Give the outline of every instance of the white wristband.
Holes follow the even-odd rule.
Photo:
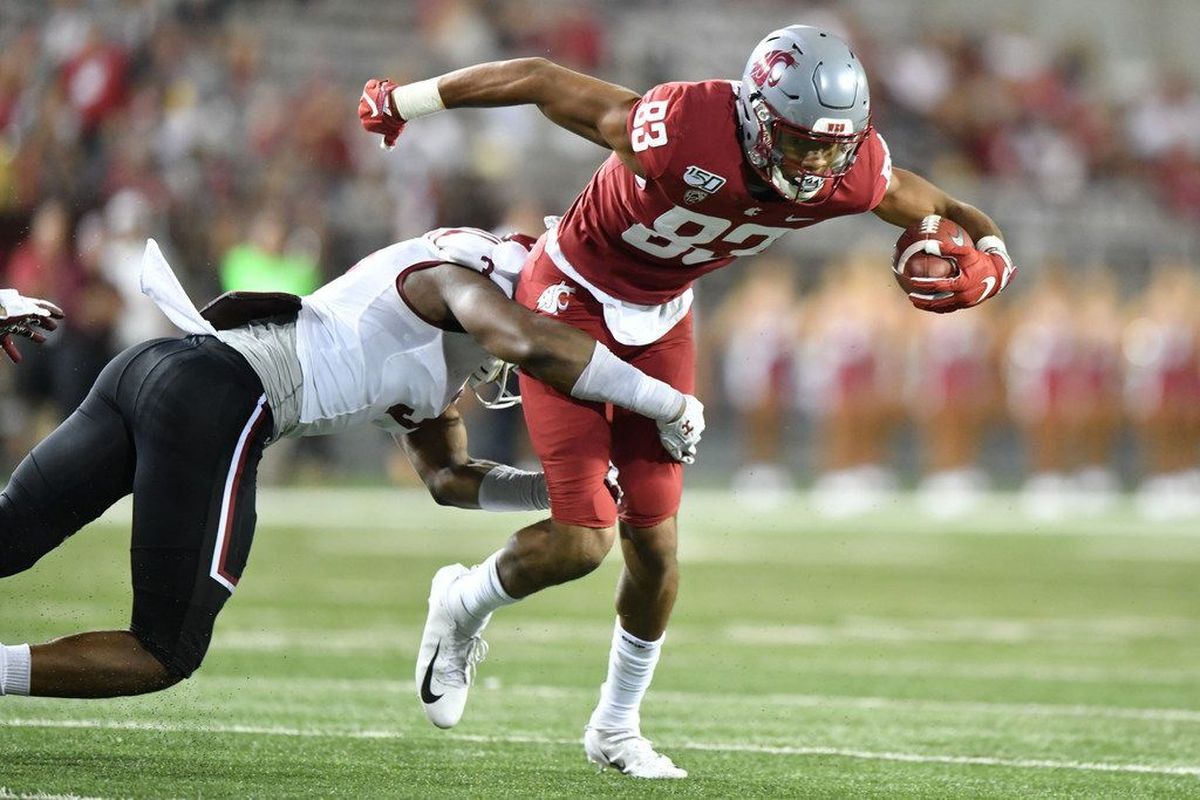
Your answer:
[[[984,252],[993,251],[997,251],[1007,256],[1007,251],[1005,243],[998,236],[992,235],[988,235],[980,238],[976,243],[976,249]]]
[[[1016,270],[1013,262],[1007,251],[1005,244],[998,236],[990,235],[980,238],[975,247],[982,252],[997,254],[1004,261],[1005,268],[1002,274],[998,291],[1003,291],[1011,279]]]
[[[532,472],[521,470],[505,465],[498,465],[485,474],[481,481],[478,496],[479,507],[483,510],[492,511],[513,511],[546,510],[550,508],[548,491],[544,474],[540,472]]]
[[[678,417],[684,406],[684,398],[681,392],[662,381],[647,375],[639,369],[621,360],[602,343],[596,342],[592,357],[572,389],[571,396],[588,401],[612,403],[660,422],[670,421]]]
[[[391,94],[397,113],[402,120],[408,121],[444,110],[445,106],[440,95],[437,78],[431,78],[419,82],[403,85],[393,89]]]

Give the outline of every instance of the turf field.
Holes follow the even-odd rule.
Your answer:
[[[258,538],[242,585],[220,620],[210,656],[196,678],[163,694],[122,701],[55,701],[0,697],[0,798],[31,796],[140,797],[971,797],[1200,797],[1200,524],[1148,525],[1121,511],[1099,521],[1052,524],[1026,522],[1000,497],[980,522],[944,528],[919,518],[905,502],[853,523],[816,520],[803,504],[753,514],[725,494],[692,492],[684,511],[682,596],[643,719],[646,733],[692,775],[685,782],[649,784],[589,767],[578,742],[605,668],[617,557],[594,575],[499,613],[488,632],[492,647],[462,725],[447,733],[427,725],[411,687],[412,661],[423,620],[428,579],[441,564],[484,556],[523,518],[442,510],[415,492],[287,492],[262,496]],[[123,626],[127,619],[126,533],[120,510],[54,552],[30,573],[0,583],[0,641],[36,640],[83,629]]]

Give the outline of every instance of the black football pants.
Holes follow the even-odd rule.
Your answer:
[[[134,494],[131,558],[133,601],[131,633],[173,673],[186,678],[200,665],[209,643],[215,618],[235,587],[247,562],[256,519],[254,507],[257,466],[272,429],[272,418],[259,379],[241,355],[212,336],[191,336],[180,339],[159,339],[128,348],[106,366],[80,407],[20,463],[0,497],[0,578],[24,571],[126,494]]]

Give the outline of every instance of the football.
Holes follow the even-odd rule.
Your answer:
[[[942,216],[930,215],[905,230],[897,240],[893,256],[893,270],[897,281],[905,292],[921,291],[920,282],[912,283],[912,278],[940,278],[951,277],[957,273],[957,266],[953,258],[941,256],[941,248],[944,243],[959,246],[973,246],[972,240],[958,224]]]

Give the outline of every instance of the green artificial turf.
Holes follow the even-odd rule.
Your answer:
[[[157,695],[108,702],[0,697],[0,797],[681,797],[1200,797],[1200,525],[1144,524],[1122,508],[1102,519],[1034,523],[1020,517],[1002,495],[965,523],[933,523],[903,500],[868,517],[841,521],[820,520],[801,500],[768,512],[742,506],[729,494],[693,492],[682,516],[682,589],[657,677],[643,710],[643,731],[692,775],[682,782],[648,783],[590,767],[578,742],[604,676],[619,556],[615,552],[597,573],[499,612],[486,633],[492,647],[461,725],[448,732],[426,723],[411,685],[429,578],[445,562],[481,560],[527,517],[447,511],[416,492],[290,490],[264,494],[251,564],[219,623],[207,661],[191,681]],[[22,575],[0,581],[0,640],[7,644],[124,625],[128,622],[127,531],[119,508]]]

